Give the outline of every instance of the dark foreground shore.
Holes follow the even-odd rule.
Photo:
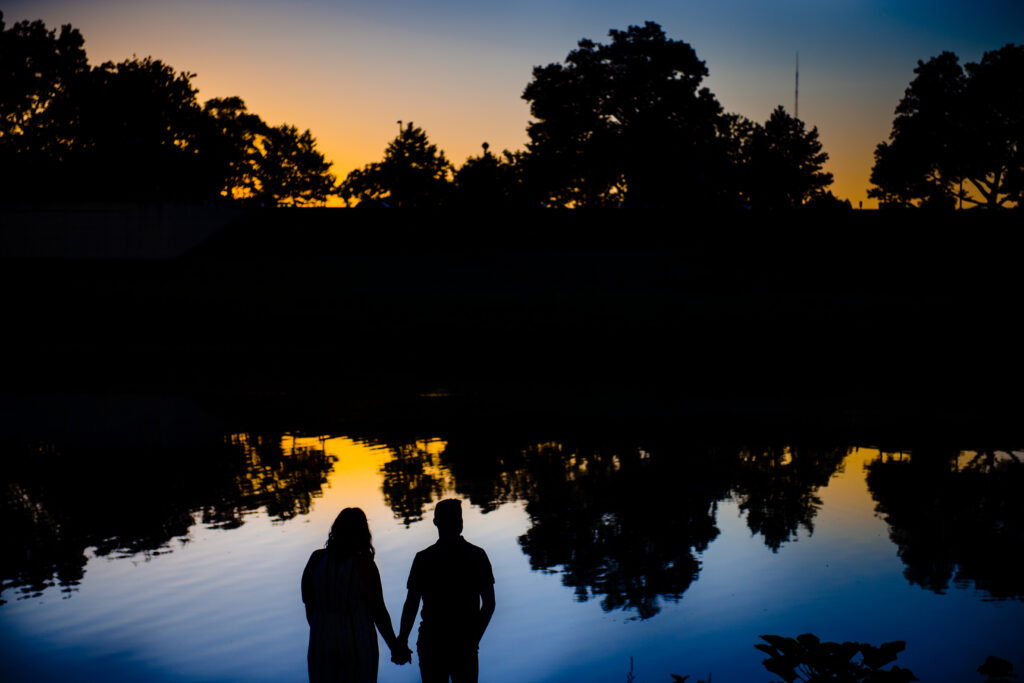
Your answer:
[[[828,421],[922,422],[950,427],[961,424],[1011,429],[1022,405],[1020,341],[1015,331],[1021,300],[1018,254],[1013,246],[1019,215],[970,212],[948,216],[870,212],[767,217],[682,215],[645,212],[546,212],[499,216],[286,209],[245,213],[179,257],[167,259],[4,258],[0,285],[6,317],[4,390],[10,394],[67,392],[162,393],[216,396],[229,403],[274,396],[289,407],[326,398],[351,406],[410,399],[408,413],[419,412],[426,401],[481,415],[515,411],[546,415],[665,417],[740,414],[782,419],[793,414]]]

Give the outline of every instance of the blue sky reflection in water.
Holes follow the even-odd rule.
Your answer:
[[[811,535],[805,525],[774,553],[761,534],[753,534],[735,493],[718,503],[714,516],[718,534],[700,554],[700,572],[678,601],[661,599],[657,615],[641,621],[632,610],[602,610],[601,595],[580,602],[557,572],[533,571],[518,539],[532,526],[524,502],[512,500],[486,513],[466,504],[466,537],[486,549],[494,567],[498,608],[481,648],[482,681],[624,680],[633,656],[638,681],[668,680],[670,672],[703,677],[709,670],[717,681],[769,681],[754,643],[763,632],[790,635],[811,631],[826,639],[877,642],[904,638],[909,645],[897,662],[926,681],[979,680],[975,670],[989,653],[1009,658],[1021,669],[1019,644],[1024,634],[1024,602],[993,599],[970,583],[938,593],[908,583],[897,549],[866,485],[864,464],[878,458],[878,451],[854,449],[817,495],[820,500]],[[7,680],[303,681],[307,630],[299,597],[299,577],[309,553],[323,544],[333,517],[345,505],[364,508],[372,529],[387,602],[394,620],[400,614],[406,576],[414,553],[436,538],[430,521],[396,518],[384,495],[382,470],[396,455],[391,449],[335,438],[298,440],[297,444],[324,449],[336,458],[328,483],[308,513],[281,521],[262,509],[246,515],[238,528],[208,528],[197,518],[187,534],[158,552],[91,557],[82,582],[70,593],[51,586],[35,597],[20,600],[16,589],[5,590],[0,608],[0,649]],[[453,474],[435,461],[423,471],[433,482],[432,497],[454,485]],[[381,681],[418,681],[416,667],[398,668],[384,660],[381,665]],[[439,455],[444,442],[418,442],[417,451]],[[284,437],[284,452],[293,446],[292,437]]]

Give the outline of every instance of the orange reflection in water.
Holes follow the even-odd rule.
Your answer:
[[[313,538],[326,540],[330,527],[338,513],[346,507],[360,507],[366,514],[383,573],[389,570],[384,564],[391,562],[389,549],[402,558],[393,569],[406,564],[405,556],[433,542],[434,530],[431,524],[416,525],[409,530],[390,505],[383,491],[384,466],[395,459],[397,453],[391,448],[357,441],[344,437],[305,437],[294,439],[295,446],[322,448],[326,455],[334,458],[334,466],[304,522],[312,527]],[[448,444],[440,440],[422,440],[415,443],[415,449],[435,456],[443,451]],[[432,463],[423,469],[438,482],[450,482],[438,465]],[[451,486],[444,485],[441,497],[452,496]],[[284,437],[288,447],[293,444],[293,437]]]

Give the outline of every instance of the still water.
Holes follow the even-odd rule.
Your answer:
[[[446,496],[465,500],[465,538],[487,550],[494,570],[497,611],[480,647],[481,681],[627,681],[669,681],[672,673],[724,682],[773,681],[754,645],[762,634],[793,636],[810,631],[827,640],[908,643],[896,662],[926,681],[981,681],[977,667],[993,654],[1024,670],[1024,533],[1022,452],[934,449],[895,453],[854,445],[692,443],[681,437],[532,441],[494,435],[371,437],[358,434],[220,433],[185,443],[67,446],[52,441],[20,439],[5,446],[0,657],[3,681],[303,681],[308,632],[299,595],[299,579],[310,552],[324,544],[332,519],[343,506],[360,506],[369,518],[388,609],[397,624],[412,556],[437,538],[429,517],[434,502]],[[417,681],[417,668],[391,665],[382,642],[381,681]]]

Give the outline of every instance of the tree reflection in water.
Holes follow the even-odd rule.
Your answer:
[[[535,570],[557,570],[580,601],[599,597],[604,610],[624,609],[644,620],[659,613],[661,600],[678,600],[700,573],[698,556],[718,534],[715,517],[718,503],[732,497],[746,515],[748,527],[775,553],[802,529],[813,534],[815,517],[823,502],[817,493],[841,467],[850,447],[769,446],[717,448],[662,440],[648,450],[620,444],[589,445],[547,441],[516,449],[511,443],[470,434],[449,435],[445,449],[437,455],[395,447],[395,458],[384,470],[384,490],[397,518],[422,519],[423,511],[447,489],[463,496],[485,511],[512,500],[524,501],[531,526],[519,541]],[[942,592],[952,579],[958,586],[971,582],[994,598],[1024,597],[1024,583],[1010,559],[1024,550],[1024,499],[1015,493],[1024,490],[1024,465],[1017,456],[984,452],[958,462],[957,452],[935,454],[921,451],[912,458],[886,458],[869,466],[868,485],[889,525],[911,582]]]
[[[747,523],[753,533],[763,535],[765,544],[776,553],[783,543],[793,540],[801,526],[812,534],[814,529],[813,521],[822,503],[817,494],[819,488],[825,486],[850,452],[850,448],[827,448],[823,449],[769,447],[757,449],[746,449],[739,452],[738,457],[741,464],[735,494],[741,511],[747,513]]]
[[[534,570],[559,570],[564,585],[573,588],[579,601],[599,597],[604,610],[624,609],[645,620],[660,612],[660,600],[678,600],[700,573],[698,557],[719,534],[715,519],[718,503],[735,495],[748,517],[748,524],[775,551],[794,536],[801,525],[810,530],[821,502],[816,493],[840,466],[849,448],[718,448],[659,439],[645,450],[629,442],[576,443],[542,442],[517,449],[512,439],[496,439],[465,432],[447,437],[446,448],[435,456],[420,447],[390,445],[395,458],[383,468],[385,496],[396,517],[409,522],[422,518],[425,508],[449,489],[486,511],[513,500],[524,501],[531,527],[518,539]]]
[[[83,577],[89,547],[97,556],[165,553],[172,538],[185,539],[196,520],[213,527],[232,528],[242,525],[245,514],[263,508],[273,519],[284,520],[309,511],[313,497],[319,495],[334,462],[322,449],[283,444],[281,435],[239,435],[228,436],[207,446],[175,449],[151,448],[59,448],[51,444],[10,446],[4,449],[5,468],[0,476],[0,520],[8,550],[0,555],[0,577],[3,592],[18,587],[21,598],[36,595],[49,586],[58,585],[70,593]]]
[[[911,583],[939,593],[945,592],[951,583],[959,587],[973,585],[995,599],[1024,599],[1024,578],[1017,560],[1024,551],[1024,464],[1016,453],[988,451],[962,455],[957,451],[918,451],[910,455],[883,456],[868,465],[867,483],[879,513],[890,526],[890,535],[905,566],[904,575]]]
[[[523,502],[530,526],[518,540],[535,570],[557,571],[580,600],[599,599],[604,610],[624,610],[643,620],[658,614],[663,601],[679,600],[701,572],[700,555],[718,535],[716,516],[719,502],[733,499],[745,515],[748,526],[775,553],[802,529],[811,532],[822,501],[817,493],[841,467],[849,448],[765,445],[717,447],[668,436],[646,437],[643,449],[626,439],[548,441],[467,429],[439,441],[366,438],[392,452],[382,469],[382,493],[394,516],[408,526],[424,517],[432,503],[453,492],[486,512],[512,501]],[[0,521],[10,550],[0,555],[2,592],[15,587],[24,598],[55,584],[70,592],[82,578],[90,547],[96,555],[160,554],[174,538],[184,541],[195,522],[217,528],[240,527],[246,514],[261,508],[276,521],[307,513],[326,481],[334,460],[319,447],[305,447],[279,433],[231,435],[197,448],[103,448],[9,445],[3,451],[7,466],[0,474]],[[971,584],[994,598],[1024,598],[1024,583],[1012,560],[1024,547],[1024,465],[1018,455],[990,451],[964,456],[957,452],[920,451],[911,456],[884,456],[868,466],[867,483],[903,560],[907,580],[935,591]]]
[[[719,532],[715,524],[716,503],[728,494],[729,482],[724,463],[704,454],[657,456],[637,448],[612,451],[574,449],[558,444],[541,444],[527,449],[520,490],[532,526],[519,540],[534,569],[561,567],[563,584],[574,588],[579,601],[600,595],[602,608],[632,610],[643,620],[660,612],[659,599],[678,600],[699,574],[700,563],[693,553],[703,551]]]
[[[433,500],[439,499],[444,490],[451,485],[444,472],[438,468],[436,453],[430,448],[431,442],[420,441],[409,444],[389,444],[388,448],[393,454],[393,459],[384,464],[382,472],[383,477],[382,490],[385,501],[392,510],[395,518],[401,519],[406,527],[415,522],[423,519],[425,507]]]

